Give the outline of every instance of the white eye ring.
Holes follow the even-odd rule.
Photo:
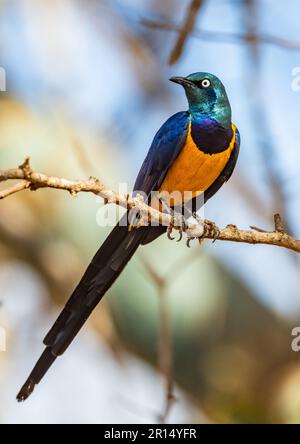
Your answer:
[[[201,83],[201,86],[204,88],[208,88],[211,84],[210,80],[208,79],[203,79]]]

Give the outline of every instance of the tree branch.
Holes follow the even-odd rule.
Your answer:
[[[12,194],[25,189],[34,190],[41,188],[51,188],[68,191],[72,196],[76,196],[80,192],[90,192],[103,198],[106,203],[114,203],[126,209],[131,209],[138,212],[145,225],[149,221],[158,223],[176,230],[186,232],[188,239],[216,239],[224,241],[228,241],[252,244],[264,244],[282,247],[300,253],[300,240],[294,238],[284,231],[282,222],[279,215],[275,215],[274,231],[266,231],[255,227],[249,230],[241,230],[231,223],[221,230],[213,223],[207,220],[204,221],[204,226],[199,223],[195,224],[189,223],[183,226],[174,215],[163,213],[147,205],[144,201],[142,196],[138,195],[134,197],[124,194],[120,194],[106,188],[98,178],[91,177],[87,180],[70,180],[47,175],[33,171],[30,165],[29,158],[26,158],[23,164],[17,168],[5,170],[0,170],[0,182],[4,182],[8,180],[21,180],[27,182],[22,182],[14,187],[1,191],[2,198],[7,197]]]
[[[30,182],[29,182],[25,180],[9,188],[2,191],[0,191],[0,200],[6,197],[22,190],[26,189],[30,187]]]
[[[175,401],[173,375],[173,359],[172,346],[171,323],[171,318],[168,303],[168,299],[167,288],[169,284],[168,273],[166,277],[157,272],[152,263],[145,259],[145,257],[140,258],[149,277],[156,288],[159,300],[159,313],[160,319],[159,323],[160,327],[158,342],[158,367],[165,380],[165,396],[163,410],[161,414],[159,414],[158,419],[160,423],[165,424],[166,422],[172,406]]]
[[[194,28],[196,21],[198,13],[203,3],[203,0],[191,0],[191,3],[187,10],[186,17],[182,26],[179,31],[178,37],[175,45],[170,55],[169,60],[170,65],[174,64],[181,56],[189,36],[192,32]]]
[[[188,36],[194,37],[206,41],[234,44],[246,44],[253,43],[269,45],[288,50],[296,51],[300,51],[300,42],[286,39],[273,35],[265,34],[243,33],[234,33],[222,32],[200,29],[195,27],[189,32]],[[181,33],[181,27],[176,24],[168,22],[145,19],[140,20],[143,25],[153,29],[170,32]]]

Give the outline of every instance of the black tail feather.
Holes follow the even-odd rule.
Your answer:
[[[44,339],[45,349],[17,397],[18,401],[24,401],[32,392],[36,384],[38,384],[58,356],[64,353],[86,321],[93,310],[122,271],[138,247],[143,241],[149,231],[149,227],[140,227],[129,232],[127,226],[121,226],[119,223],[113,230],[97,252],[78,285],[72,294],[65,307]]]
[[[56,358],[56,356],[52,354],[51,349],[47,347],[42,354],[28,378],[22,387],[20,391],[17,396],[17,401],[25,401],[30,395],[33,391],[36,384],[38,384],[47,371],[50,366],[52,365]]]

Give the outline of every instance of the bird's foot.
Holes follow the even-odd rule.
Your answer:
[[[190,242],[194,239],[198,239],[199,244],[201,244],[204,238],[208,237],[213,239],[213,243],[217,240],[220,234],[220,230],[215,223],[207,219],[202,219],[197,215],[196,217],[193,213],[194,218],[197,220],[197,224],[193,227],[192,228],[187,230],[187,246],[190,247]]]
[[[196,221],[197,222],[200,224],[203,224],[203,219],[197,214],[198,213],[194,211],[192,214],[192,216]]]
[[[198,214],[194,212],[192,216],[195,220],[198,223],[190,225],[190,227],[187,231],[187,240],[186,244],[189,249],[191,246],[190,244],[192,240],[197,239],[200,245],[201,245],[204,236],[206,232],[205,229],[205,222]]]
[[[180,214],[172,211],[172,221],[167,230],[167,235],[170,240],[174,240],[176,238],[172,236],[173,229],[176,228],[177,231],[179,231],[179,236],[177,240],[177,243],[181,241],[183,236],[183,232],[185,232],[187,228],[186,222],[183,216]]]

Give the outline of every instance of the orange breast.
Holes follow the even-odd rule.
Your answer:
[[[233,135],[229,148],[219,153],[208,154],[201,151],[194,142],[191,135],[191,124],[190,124],[185,145],[169,170],[161,186],[159,195],[169,202],[168,197],[172,193],[172,204],[179,204],[187,201],[203,192],[210,187],[220,174],[227,163],[229,159],[235,143],[236,126],[232,123]]]

